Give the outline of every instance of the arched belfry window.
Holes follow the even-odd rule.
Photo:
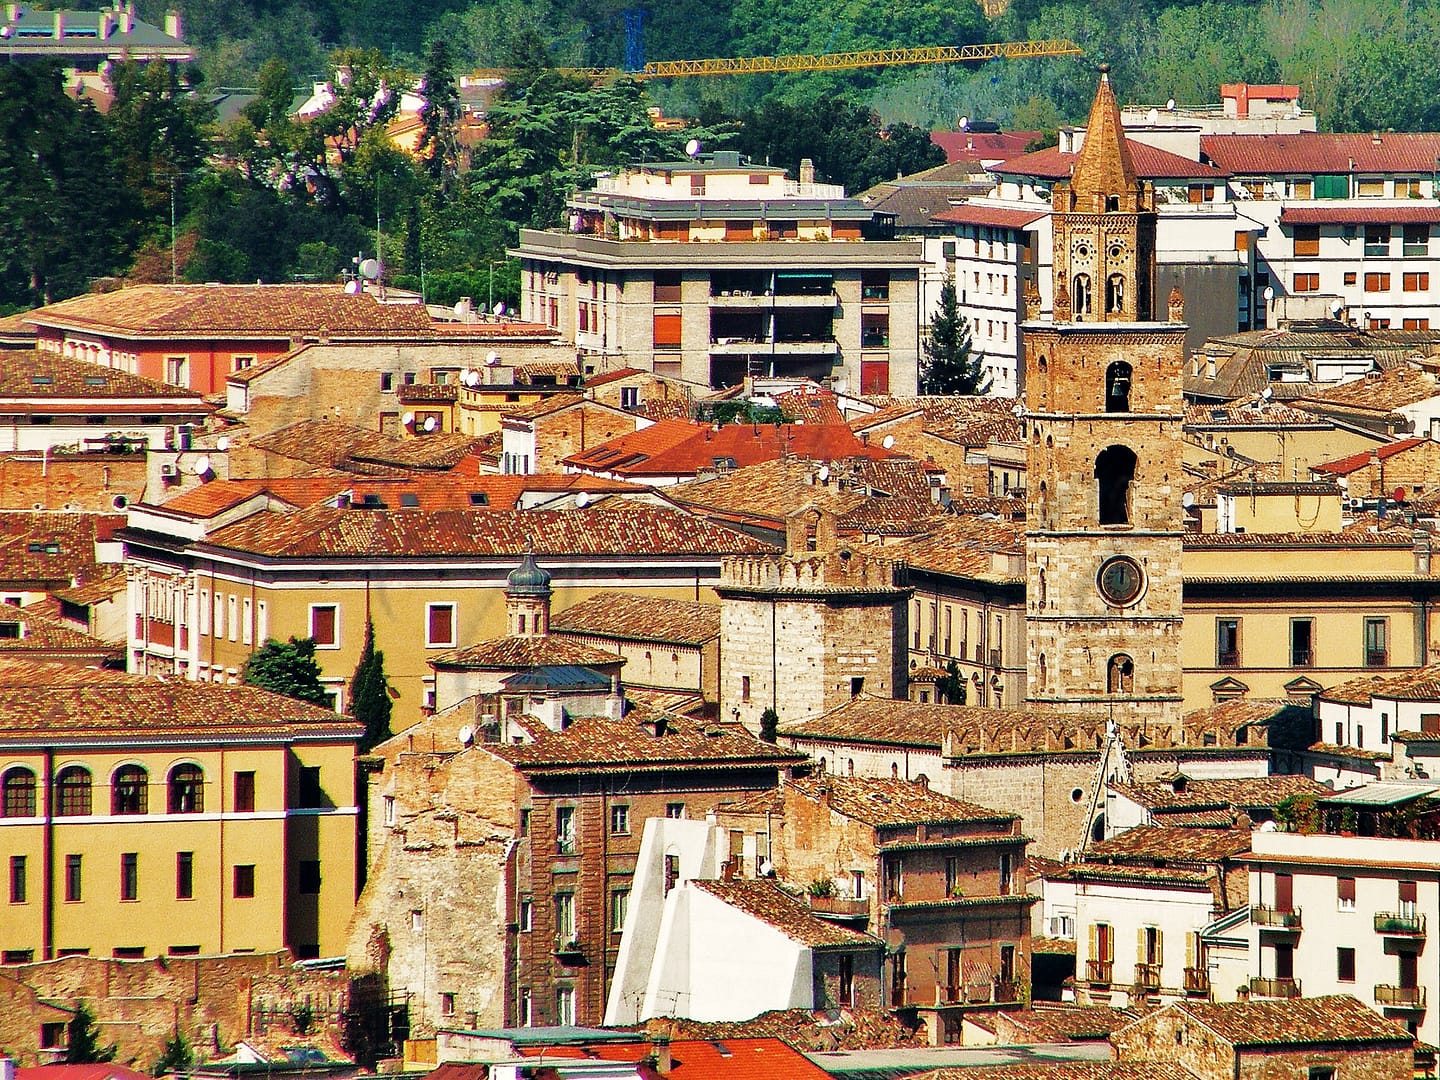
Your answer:
[[[1120,209],[1120,200],[1118,196],[1112,195],[1106,196],[1105,203],[1105,208],[1107,212],[1118,212]]]
[[[1074,277],[1072,293],[1072,311],[1075,316],[1092,313],[1092,301],[1091,280],[1088,274],[1078,274]]]
[[[1134,663],[1132,658],[1125,654],[1117,654],[1109,659],[1107,666],[1107,684],[1106,688],[1108,694],[1128,694],[1133,692]]]
[[[1111,363],[1106,370],[1105,401],[1105,412],[1110,413],[1124,413],[1130,411],[1130,393],[1133,370],[1128,362],[1122,360]]]
[[[1123,275],[1113,274],[1108,277],[1106,284],[1106,313],[1117,314],[1122,312],[1124,308],[1124,300],[1125,280]]]
[[[1098,495],[1098,522],[1102,525],[1121,525],[1130,523],[1130,488],[1133,481],[1137,462],[1136,454],[1127,447],[1116,445],[1107,448],[1097,457],[1095,467]]]

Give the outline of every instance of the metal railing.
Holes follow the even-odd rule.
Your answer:
[[[1272,906],[1254,904],[1251,908],[1251,920],[1255,925],[1266,928],[1289,930],[1299,930],[1302,926],[1301,909],[1282,910]]]
[[[1404,913],[1382,912],[1374,915],[1374,929],[1376,933],[1412,937],[1426,936],[1426,921],[1424,915],[1416,913]]]
[[[1375,1001],[1382,1006],[1413,1009],[1423,1009],[1426,1005],[1426,989],[1421,986],[1399,986],[1384,984],[1374,986]]]
[[[1300,982],[1292,977],[1252,977],[1249,984],[1252,995],[1260,997],[1275,998],[1297,998],[1301,996]]]
[[[1092,984],[1111,984],[1113,975],[1113,962],[1106,960],[1086,960],[1086,980]]]
[[[1184,971],[1184,990],[1187,995],[1208,996],[1211,989],[1210,978],[1208,969],[1197,967],[1186,967]]]

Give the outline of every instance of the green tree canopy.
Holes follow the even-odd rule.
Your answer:
[[[963,314],[959,311],[956,290],[952,279],[947,278],[942,287],[936,311],[932,317],[928,334],[923,344],[923,356],[920,367],[920,393],[928,395],[967,395],[984,393],[988,390],[990,381],[982,367],[982,355],[972,351],[970,327]]]
[[[107,1047],[101,1047],[98,1040],[99,1036],[94,1015],[84,1001],[79,1001],[76,1005],[67,1029],[67,1042],[64,1060],[66,1064],[85,1064],[113,1062],[117,1052],[117,1045],[112,1043]]]
[[[315,659],[315,644],[313,639],[291,637],[286,643],[273,639],[268,640],[249,657],[243,670],[242,682],[317,705],[328,705],[329,697],[320,680],[321,674],[319,666]]]
[[[390,723],[392,704],[389,685],[384,668],[384,653],[375,648],[373,623],[367,622],[365,644],[351,683],[350,694],[350,716],[365,726],[365,734],[361,739],[360,750],[366,751],[391,736]]]

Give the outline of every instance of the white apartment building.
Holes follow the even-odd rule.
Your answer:
[[[1379,1012],[1402,1023],[1427,1042],[1440,1037],[1440,1014],[1428,991],[1440,991],[1440,972],[1427,945],[1428,931],[1440,916],[1440,842],[1367,836],[1255,832],[1250,859],[1249,990],[1252,997],[1313,997],[1341,993],[1353,995]],[[1374,784],[1332,797],[1327,802],[1346,801],[1361,820],[1420,803],[1439,791],[1435,786],[1393,783]]]

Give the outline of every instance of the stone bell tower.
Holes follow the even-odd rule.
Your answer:
[[[1182,416],[1183,298],[1173,291],[1164,321],[1154,321],[1156,208],[1153,187],[1137,178],[1106,67],[1102,69],[1084,140],[1070,178],[1056,183],[1053,196],[1054,321],[1039,321],[1038,295],[1028,295],[1025,341],[1027,469],[1027,699],[1032,705],[1125,718],[1179,719],[1181,703]]]

